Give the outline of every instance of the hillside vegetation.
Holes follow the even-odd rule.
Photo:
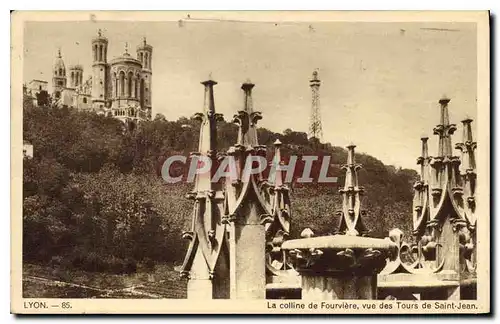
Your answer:
[[[192,187],[192,183],[167,184],[161,177],[161,165],[165,158],[174,154],[188,155],[197,148],[199,123],[186,118],[171,122],[159,114],[154,120],[142,123],[133,131],[124,131],[122,123],[116,119],[66,108],[35,107],[27,99],[24,104],[23,137],[34,146],[34,158],[24,160],[23,189],[23,256],[25,262],[53,265],[90,271],[116,273],[133,273],[139,267],[153,267],[157,264],[181,262],[187,246],[181,238],[182,231],[188,229],[192,205],[184,196]],[[307,139],[307,134],[286,129],[282,134],[261,128],[258,133],[260,144],[267,145],[269,157],[273,152],[272,144],[278,137],[284,144],[282,154],[286,157],[292,154],[305,155],[316,153],[331,156],[330,175],[339,177],[339,182],[334,184],[307,184],[293,183],[292,188],[292,236],[296,237],[304,227],[311,227],[318,235],[334,232],[338,222],[337,212],[340,207],[339,186],[343,185],[344,176],[340,166],[346,161],[347,153],[345,149]],[[360,183],[367,190],[362,204],[367,213],[365,221],[373,236],[384,237],[393,226],[409,232],[411,221],[412,184],[417,175],[415,171],[385,165],[374,157],[357,153],[356,160],[364,166],[359,172]],[[219,149],[225,150],[236,142],[237,126],[221,121],[218,130]]]

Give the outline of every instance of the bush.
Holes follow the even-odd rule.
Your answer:
[[[84,257],[83,270],[91,272],[106,272],[109,268],[107,264],[105,262],[97,253],[93,252],[90,252]]]
[[[71,261],[65,264],[64,261],[60,261],[62,266],[71,267],[90,272],[102,272],[116,274],[126,274],[135,273],[137,269],[137,265],[135,261],[130,259],[124,259],[111,255],[105,255],[94,251],[86,252],[81,249],[75,249],[73,253],[65,258],[59,257],[53,258],[56,260],[66,259]]]
[[[49,262],[49,266],[53,268],[59,267],[63,265],[65,259],[60,256],[53,256]]]
[[[125,273],[127,274],[134,273],[137,271],[137,264],[134,260],[130,259],[126,259],[125,262],[124,274]]]
[[[117,274],[125,273],[125,261],[122,259],[118,258],[114,256],[108,256],[105,260],[105,264],[106,272]]]
[[[144,266],[147,271],[153,271],[155,267],[155,261],[150,258],[145,258],[143,262]]]

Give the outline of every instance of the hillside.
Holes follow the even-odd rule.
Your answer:
[[[172,122],[159,114],[153,121],[144,122],[133,132],[124,131],[121,122],[112,118],[65,108],[35,107],[25,100],[23,126],[24,139],[34,145],[34,158],[24,162],[23,188],[24,199],[23,210],[23,256],[25,262],[116,274],[135,273],[139,267],[152,268],[159,264],[177,264],[182,261],[186,246],[180,236],[190,222],[191,202],[183,197],[193,186],[188,183],[167,184],[160,176],[161,165],[165,158],[174,154],[187,155],[196,150],[199,130],[198,122],[185,118]],[[304,227],[311,227],[318,235],[333,232],[338,224],[337,212],[340,207],[339,185],[343,185],[344,177],[340,165],[346,162],[347,152],[343,148],[308,140],[306,134],[287,129],[282,134],[261,128],[258,133],[260,143],[267,146],[269,156],[273,153],[272,144],[278,137],[284,144],[282,153],[286,158],[292,154],[305,155],[315,153],[331,156],[330,176],[339,176],[339,184],[293,184],[292,197],[292,237],[296,237]],[[408,233],[411,225],[412,184],[417,175],[415,171],[385,165],[374,157],[357,153],[356,160],[364,166],[359,172],[360,183],[367,190],[362,204],[367,213],[365,221],[373,236],[384,237],[392,227],[398,227]],[[220,149],[224,150],[235,143],[237,135],[236,125],[221,121],[218,132]]]

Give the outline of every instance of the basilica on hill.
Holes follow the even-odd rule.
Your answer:
[[[84,80],[84,69],[82,65],[69,65],[67,69],[59,49],[52,71],[52,91],[50,95],[52,103],[61,107],[65,106],[83,110],[93,111],[108,116],[112,116],[125,122],[134,122],[151,119],[152,100],[152,57],[153,47],[147,43],[146,38],[136,47],[136,58],[129,53],[128,45],[126,43],[124,53],[108,62],[108,40],[99,29],[97,36],[91,40],[92,58],[92,70],[89,76]],[[40,91],[48,91],[48,82],[44,80],[31,80],[25,89],[36,102]]]

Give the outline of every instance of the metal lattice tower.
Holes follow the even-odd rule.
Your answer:
[[[321,116],[320,99],[319,90],[321,82],[318,76],[318,72],[319,71],[315,70],[310,81],[310,85],[312,92],[312,102],[310,119],[309,132],[309,138],[315,137],[317,139],[321,141],[323,136],[322,126],[321,121]]]

